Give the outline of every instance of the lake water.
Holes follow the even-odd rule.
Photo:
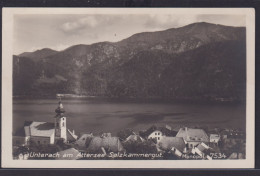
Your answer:
[[[147,103],[123,101],[114,101],[98,99],[86,99],[80,98],[78,99],[66,99],[62,100],[63,105],[66,112],[65,114],[67,118],[67,127],[70,129],[74,129],[77,134],[92,132],[96,133],[107,132],[114,134],[118,131],[123,129],[130,128],[136,131],[142,130],[154,125],[163,126],[167,124],[176,129],[182,126],[187,126],[191,127],[198,126],[202,126],[228,128],[238,128],[245,129],[246,120],[245,109],[245,105],[240,105],[198,104],[168,103]],[[22,127],[25,120],[54,122],[55,110],[58,105],[58,99],[43,99],[25,100],[17,99],[13,101],[13,131],[17,131],[17,128]]]

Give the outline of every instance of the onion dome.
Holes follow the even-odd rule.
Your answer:
[[[65,113],[65,111],[61,102],[60,100],[59,103],[59,104],[56,110],[54,111],[58,114],[56,115],[63,115],[61,114]]]

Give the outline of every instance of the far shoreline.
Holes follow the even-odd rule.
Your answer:
[[[183,98],[179,98],[159,97],[119,97],[99,96],[86,95],[70,94],[57,94],[55,95],[27,95],[23,95],[13,96],[12,99],[15,100],[23,100],[52,99],[57,99],[61,98],[63,100],[77,99],[82,100],[86,100],[101,101],[113,103],[113,102],[140,103],[160,103],[181,104],[197,104],[195,103],[204,104],[210,104],[215,105],[213,104],[222,105],[235,105],[237,104],[244,105],[246,104],[246,100],[233,99],[227,98],[214,98],[216,99],[208,98],[197,98],[199,97],[193,98],[187,98],[189,97]]]

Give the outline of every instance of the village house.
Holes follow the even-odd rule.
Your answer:
[[[24,131],[24,133],[20,133],[21,135],[19,136],[20,135],[16,133],[16,134],[13,138],[14,145],[28,145],[31,143],[29,142],[34,142],[36,144],[54,144],[55,140],[55,135],[54,123],[44,122],[26,121],[25,121],[24,125],[24,129],[21,129],[17,131],[20,132]],[[21,139],[25,139],[22,141],[17,139],[17,135]]]
[[[124,151],[124,149],[118,137],[93,137],[88,147],[88,151],[92,153],[101,153],[108,154],[109,152],[113,152],[115,153]]]
[[[65,110],[64,112],[63,106],[61,102],[59,102],[59,107],[55,110],[56,114],[54,122],[45,122],[29,121],[25,121],[24,126],[15,133],[13,137],[13,144],[17,146],[24,145],[29,145],[32,141],[36,144],[54,144],[57,140],[61,139],[65,142],[72,142],[76,141],[77,137],[77,135],[75,135],[74,131],[75,130],[71,131],[66,127],[66,118],[64,115]]]
[[[208,154],[208,152],[210,148],[209,146],[202,142],[203,143],[201,143],[194,148],[192,149],[191,153],[196,154],[197,154],[202,157],[202,159],[206,158],[210,160],[212,160],[212,159]]]
[[[222,140],[227,139],[229,134],[230,133],[226,130],[224,130],[220,132],[221,141]]]
[[[142,137],[136,134],[131,134],[133,135],[128,136],[124,142],[133,142],[138,141],[136,142],[141,142],[145,141]]]
[[[76,141],[75,140],[75,145],[76,145],[78,149],[83,150],[85,150],[88,146],[93,137],[93,134],[91,133],[89,134],[82,134],[80,138]]]
[[[110,133],[102,133],[101,137],[103,138],[106,137],[112,137],[112,134]]]
[[[177,134],[176,137],[182,137],[187,145],[188,148],[193,148],[199,144],[203,142],[206,144],[210,143],[209,142],[209,138],[205,131],[202,129],[195,129],[186,127],[184,128],[180,128],[180,129]]]
[[[181,157],[183,153],[186,153],[186,145],[182,137],[166,137],[164,136],[157,145],[158,150],[167,151],[165,152],[169,151],[173,154],[177,156],[177,157]]]
[[[82,158],[81,153],[77,150],[74,148],[71,148],[58,152],[57,156],[59,157],[55,158],[57,160],[77,160]]]
[[[166,127],[158,127],[154,126],[147,130],[148,136],[147,138],[150,139],[156,139],[157,143],[158,141],[159,143],[163,136],[175,137],[177,133],[176,131],[173,131],[169,125],[164,126]]]
[[[210,143],[217,144],[217,146],[220,140],[220,135],[216,134],[210,134]]]
[[[156,139],[157,142],[161,142],[159,141],[161,140],[163,135],[161,131],[157,130],[153,131],[148,137],[148,139]]]

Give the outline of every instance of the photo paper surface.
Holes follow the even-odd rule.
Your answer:
[[[123,8],[116,9],[110,8],[3,8],[2,71],[2,166],[16,168],[166,168],[254,168],[254,86],[255,39],[254,22],[254,10],[249,8],[212,8],[163,8],[143,9]]]

